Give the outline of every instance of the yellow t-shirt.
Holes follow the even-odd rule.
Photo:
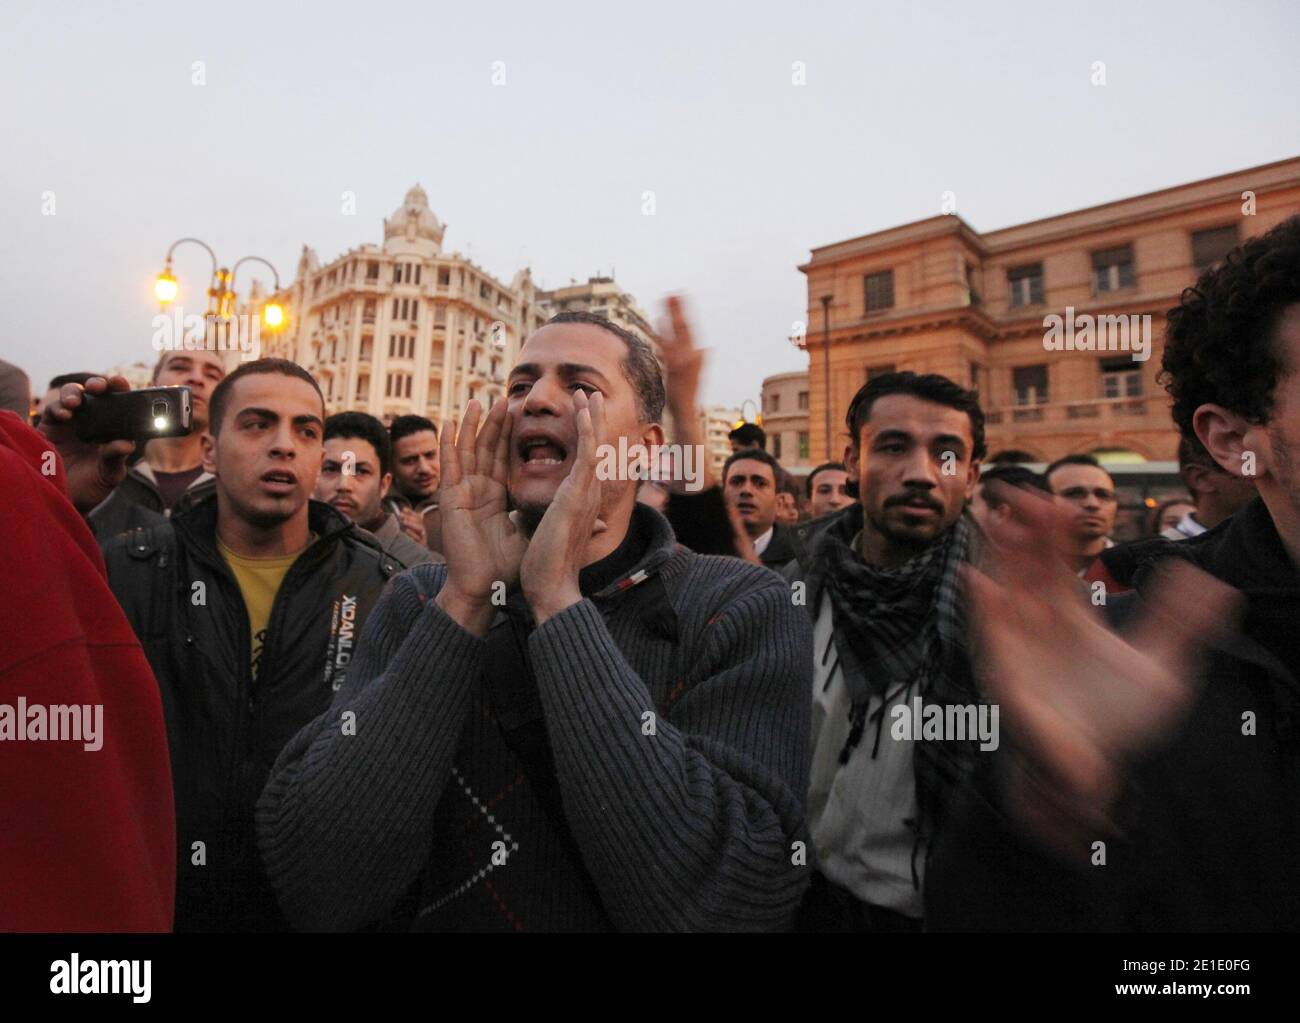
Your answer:
[[[302,552],[270,557],[250,557],[236,554],[218,539],[218,548],[237,581],[248,613],[250,628],[252,679],[257,682],[261,658],[274,599],[287,572]],[[317,539],[313,533],[308,541],[307,548]]]

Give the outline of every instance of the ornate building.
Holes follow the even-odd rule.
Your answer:
[[[524,338],[550,316],[527,268],[516,273],[508,285],[457,252],[445,253],[442,246],[446,228],[429,208],[427,196],[418,183],[384,224],[383,246],[364,244],[322,266],[313,250],[304,245],[294,283],[276,297],[286,310],[286,328],[276,335],[263,334],[263,354],[293,359],[315,375],[325,395],[328,413],[349,409],[367,411],[387,421],[399,414],[416,413],[436,420],[459,417],[469,399],[477,397],[488,405],[503,395],[506,376]]]
[[[764,378],[761,386],[763,427],[767,437],[767,449],[783,466],[799,475],[814,466],[811,456],[809,418],[810,394],[808,372],[790,372]]]
[[[1177,444],[1165,392],[1156,379],[1163,351],[1165,314],[1202,271],[1238,243],[1300,212],[1300,159],[1290,159],[981,234],[955,214],[942,215],[816,248],[800,270],[808,277],[808,329],[803,344],[809,355],[811,454],[814,462],[841,455],[843,420],[850,398],[874,374],[897,369],[941,373],[978,391],[987,414],[989,455],[1013,452],[1032,461],[1048,461],[1069,453],[1097,453],[1106,461],[1171,460]],[[1143,361],[1128,350],[1079,345],[1049,346],[1048,324],[1056,316],[1067,325],[1121,321],[1110,337],[1127,337],[1122,328],[1142,329],[1150,346]]]

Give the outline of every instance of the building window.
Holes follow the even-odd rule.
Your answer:
[[[446,267],[439,267],[437,274],[437,284],[440,286],[449,286],[450,282],[450,268]]]
[[[807,431],[798,431],[799,461],[808,461],[810,458],[810,433]]]
[[[414,264],[414,284],[420,285],[421,281],[421,264]]]
[[[1008,268],[1007,275],[1010,294],[1010,306],[1015,307],[1040,304],[1044,302],[1043,276],[1043,268],[1041,263]]]
[[[782,444],[781,446],[782,435],[778,433],[774,433],[771,438],[772,450],[770,454],[779,461],[782,456]]]
[[[360,401],[364,401],[368,400],[369,394],[369,376],[364,374],[358,376],[357,383],[356,400]]]
[[[878,377],[895,372],[895,366],[891,364],[873,367],[868,367],[866,373],[866,382],[869,383]]]
[[[480,283],[480,297],[485,300],[490,300],[491,296],[491,287],[486,283]]]
[[[773,393],[768,395],[769,405],[768,412],[780,412],[780,397],[779,393]]]
[[[1133,250],[1131,244],[1092,253],[1092,263],[1095,292],[1099,294],[1135,286],[1135,279]]]
[[[1193,264],[1198,274],[1219,262],[1238,244],[1238,231],[1236,223],[1227,226],[1192,232]]]
[[[1111,399],[1141,397],[1143,393],[1142,375],[1139,367],[1128,357],[1101,360],[1102,394],[1104,398]]]
[[[374,323],[376,314],[376,304],[375,300],[371,299],[365,301],[363,309],[362,318],[363,323]]]
[[[806,411],[810,408],[809,399],[809,392],[805,391],[798,392],[797,406],[799,411]]]
[[[419,299],[411,299],[410,319],[413,323],[418,321],[418,317]]]
[[[380,274],[380,267],[378,262],[374,261],[367,261],[366,281],[378,281]]]
[[[361,340],[361,345],[360,349],[359,360],[364,361],[369,361],[372,357],[372,346],[373,338],[370,336],[363,336]]]
[[[434,319],[433,321],[435,326],[445,326],[446,322],[446,305],[442,303],[435,303],[434,308]]]
[[[870,313],[894,307],[894,279],[892,269],[867,275],[865,279],[866,312]]]
[[[965,262],[965,279],[968,292],[969,305],[976,305],[980,303],[981,299],[980,295],[976,287],[975,268],[971,263]]]
[[[1016,405],[1033,405],[1048,403],[1048,381],[1047,366],[1042,364],[1013,368],[1013,385],[1016,396]]]

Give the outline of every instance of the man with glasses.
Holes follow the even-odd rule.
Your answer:
[[[1118,502],[1113,479],[1093,456],[1080,454],[1066,456],[1050,464],[1044,474],[1051,492],[1057,499],[1068,504],[1072,510],[1062,541],[1061,557],[1082,577],[1104,549],[1115,546],[1109,535],[1113,528],[1118,508]]]

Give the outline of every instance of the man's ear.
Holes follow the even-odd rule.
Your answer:
[[[974,495],[975,489],[978,484],[981,468],[981,463],[979,459],[972,459],[969,464],[965,492],[965,497],[968,502],[972,500]]]
[[[1207,403],[1198,407],[1193,418],[1193,427],[1199,440],[1216,462],[1228,473],[1239,478],[1257,478],[1267,472],[1267,441],[1262,425],[1249,423],[1244,417],[1219,405]]]
[[[202,460],[202,467],[204,471],[215,476],[217,474],[215,461],[216,441],[211,432],[205,431],[201,436]]]
[[[392,483],[393,478],[391,472],[382,475],[380,487],[379,498],[381,502],[386,498]]]

